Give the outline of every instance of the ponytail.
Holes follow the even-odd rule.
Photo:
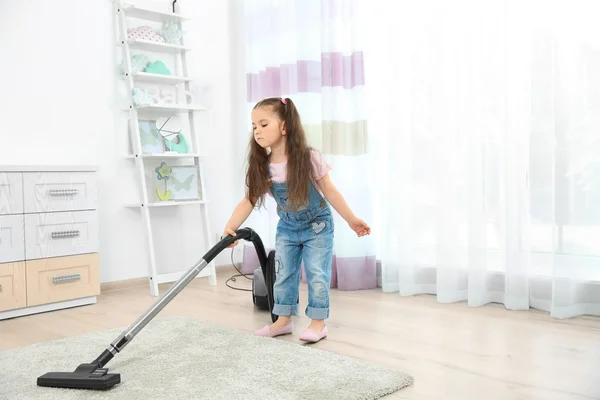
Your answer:
[[[301,123],[301,119],[296,107],[292,100],[288,98],[282,98],[282,102],[284,105],[283,120],[285,121],[286,131],[288,135],[292,135],[300,129],[302,128]]]

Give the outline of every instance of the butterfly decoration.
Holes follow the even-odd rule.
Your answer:
[[[144,145],[153,145],[157,144],[158,140],[158,133],[156,129],[152,129],[148,130],[140,126],[140,136],[141,144]]]
[[[191,188],[191,183],[194,177],[192,174],[185,179],[185,181],[181,182],[176,178],[175,177],[171,177],[171,183],[175,190],[177,191],[186,190],[190,190]]]

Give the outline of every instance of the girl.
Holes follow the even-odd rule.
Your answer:
[[[327,336],[327,328],[324,321],[329,317],[329,294],[334,238],[334,225],[329,203],[342,216],[359,237],[370,234],[370,228],[365,222],[354,215],[328,175],[331,168],[320,156],[318,152],[308,146],[299,114],[291,98],[265,98],[256,104],[252,112],[253,133],[251,137],[246,178],[246,195],[236,207],[224,230],[223,236],[230,235],[235,236],[235,232],[248,217],[253,209],[264,203],[264,195],[268,194],[276,200],[279,219],[276,235],[276,280],[274,284],[274,314],[279,316],[276,322],[256,331],[256,335],[274,337],[279,335],[292,333],[294,327],[290,317],[298,315],[297,303],[299,286],[301,261],[303,261],[307,277],[309,296],[305,313],[313,321],[300,335],[301,341],[316,342]]]

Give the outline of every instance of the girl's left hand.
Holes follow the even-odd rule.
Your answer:
[[[356,232],[359,237],[361,237],[366,235],[370,235],[371,231],[371,230],[367,223],[360,219],[360,218],[354,217],[356,218],[351,219],[348,223],[351,229]]]

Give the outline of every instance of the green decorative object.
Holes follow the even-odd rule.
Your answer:
[[[165,146],[169,151],[173,151],[179,153],[184,154],[188,152],[188,144],[184,136],[180,131],[177,135],[178,139],[179,139],[179,143],[176,143],[170,139],[164,138],[165,142]]]
[[[156,191],[158,198],[162,201],[166,201],[170,199],[172,194],[172,190],[167,190],[167,181],[171,178],[172,168],[168,166],[165,162],[161,162],[161,164],[154,169],[157,174],[157,180],[164,180],[164,191],[162,191],[157,187]]]
[[[169,190],[164,193],[158,188],[157,187],[156,192],[159,199],[159,200],[163,201],[167,201],[171,199],[172,191],[173,190]]]
[[[149,63],[145,68],[145,72],[150,73],[167,75],[171,75],[171,73],[169,70],[162,61],[158,60],[157,61]]]

